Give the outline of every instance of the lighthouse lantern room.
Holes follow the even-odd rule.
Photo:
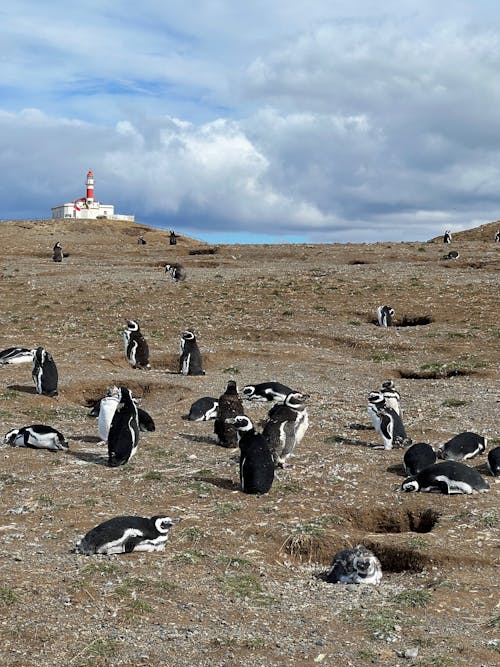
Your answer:
[[[57,219],[61,218],[98,219],[104,218],[134,221],[134,216],[126,215],[119,215],[114,213],[114,205],[108,204],[103,204],[94,199],[94,177],[93,172],[89,170],[86,177],[86,195],[75,200],[52,208],[52,218]]]

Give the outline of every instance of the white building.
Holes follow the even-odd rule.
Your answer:
[[[105,218],[119,220],[134,221],[134,216],[114,214],[114,205],[108,204],[103,204],[94,199],[94,177],[92,171],[88,171],[86,181],[86,196],[64,204],[56,206],[51,209],[52,213],[52,219],[68,218],[89,219]]]

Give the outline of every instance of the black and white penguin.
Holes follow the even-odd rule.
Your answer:
[[[494,241],[496,242],[500,242],[500,230],[497,230],[494,237]]]
[[[185,269],[182,264],[178,263],[173,264],[165,264],[165,272],[169,274],[172,279],[176,282],[181,282],[185,280],[187,274]]]
[[[11,365],[23,363],[32,362],[35,354],[35,350],[21,347],[10,347],[0,352],[0,365]]]
[[[450,460],[433,464],[425,468],[415,475],[409,477],[402,483],[401,490],[407,492],[431,492],[447,494],[468,494],[488,491],[490,487],[488,483],[480,474],[477,470],[462,463]]]
[[[146,240],[145,240],[143,235],[141,235],[138,237],[137,244],[142,245],[146,245]]]
[[[148,412],[140,407],[137,405],[139,431],[144,432],[154,432],[156,428],[154,420]],[[100,417],[102,401],[109,397],[105,396],[97,401],[88,413],[88,416],[93,417]],[[118,400],[114,406],[115,400],[112,399],[109,406],[107,406],[108,414],[105,418],[103,415],[104,424],[111,420],[117,405],[119,402],[119,393],[118,396]],[[103,432],[109,432],[110,421],[107,426],[107,430],[103,430]],[[108,388],[107,391],[119,389],[116,387]],[[104,441],[107,439],[101,436],[101,431],[98,426],[99,433]],[[137,399],[133,398],[134,402],[137,404]],[[102,427],[106,429],[106,425]]]
[[[141,407],[137,407],[138,415],[138,420],[139,430],[142,432],[153,432],[156,430],[156,426],[154,420],[148,412]]]
[[[53,253],[52,258],[54,262],[62,262],[63,256],[63,252],[61,243],[59,241],[54,245],[53,249]]]
[[[186,419],[193,421],[207,421],[217,418],[219,401],[216,398],[205,396],[192,403]]]
[[[177,243],[177,241],[178,235],[172,230],[169,235],[169,245],[176,245]]]
[[[262,383],[245,385],[241,391],[244,399],[254,401],[271,401],[284,402],[287,395],[293,392],[292,389],[278,382],[264,382]]]
[[[180,343],[179,372],[184,375],[204,375],[205,373],[202,367],[202,357],[196,339],[195,333],[191,331],[186,331],[181,335]]]
[[[377,307],[377,320],[380,327],[388,327],[392,326],[392,322],[395,315],[395,310],[387,305]]]
[[[410,445],[412,441],[407,435],[403,423],[401,416],[391,408],[387,407],[383,395],[379,392],[370,392],[367,411],[375,429],[381,436],[383,441],[383,448],[387,450]]]
[[[148,552],[163,551],[168,540],[169,530],[180,519],[172,519],[168,516],[158,515],[150,518],[137,516],[118,516],[102,523],[90,530],[76,545],[76,551],[86,555],[103,554],[109,555],[142,551]]]
[[[442,257],[445,260],[457,260],[460,256],[460,255],[458,251],[451,251]]]
[[[292,392],[287,395],[283,404],[277,404],[269,411],[267,420],[263,429],[263,436],[268,444],[275,467],[285,467],[288,459],[292,454],[295,448],[301,441],[309,425],[309,420],[305,402],[309,396],[298,392]]]
[[[447,460],[459,461],[471,459],[485,451],[487,444],[487,438],[476,433],[472,432],[462,432],[449,440],[439,448],[438,453],[440,458]]]
[[[121,394],[119,387],[113,385],[107,388],[105,396],[99,401],[98,422],[98,433],[102,442],[106,442],[113,417],[120,402]]]
[[[446,230],[444,233],[443,238],[443,243],[446,244],[450,244],[452,241],[452,235],[450,230]]]
[[[379,584],[382,578],[382,568],[379,559],[369,550],[364,545],[360,544],[353,548],[343,550],[336,553],[326,577],[326,581],[332,583],[373,584]]]
[[[25,447],[39,449],[46,449],[54,451],[65,450],[69,449],[68,443],[62,433],[50,426],[39,424],[36,424],[9,431],[4,438],[4,443],[14,447]]]
[[[115,411],[108,434],[108,465],[111,467],[116,467],[127,463],[132,456],[136,453],[139,443],[138,411],[130,390],[125,387],[120,387],[120,401]]]
[[[436,463],[436,453],[431,445],[427,443],[414,443],[404,452],[403,462],[405,473],[409,476],[415,475],[422,471],[425,468]]]
[[[500,446],[497,446],[489,451],[487,459],[487,464],[490,471],[493,476],[500,476]]]
[[[146,340],[141,332],[138,320],[129,320],[123,334],[126,357],[133,368],[142,369],[150,369],[149,358],[149,348]]]
[[[226,386],[224,393],[219,397],[217,414],[214,424],[214,430],[217,444],[229,448],[236,448],[238,444],[237,430],[233,423],[228,420],[244,414],[242,402],[238,393],[237,385],[234,380],[229,380]]]
[[[38,347],[34,353],[33,359],[32,376],[36,389],[37,393],[52,397],[57,396],[58,392],[58,374],[57,367],[50,353],[42,347]]]
[[[237,433],[238,445],[240,449],[240,459],[239,466],[241,491],[250,494],[263,494],[270,491],[274,478],[274,462],[266,441],[262,435],[256,432],[250,419],[243,414],[227,420],[228,424],[235,427]]]
[[[394,380],[387,380],[382,382],[381,388],[380,392],[384,398],[386,407],[388,407],[395,411],[399,415],[401,415],[401,397],[395,386]]]

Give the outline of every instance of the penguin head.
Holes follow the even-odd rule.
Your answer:
[[[375,555],[362,545],[358,545],[359,555],[356,555],[353,560],[353,567],[361,578],[365,578],[374,574],[377,570],[379,566],[379,562]]]
[[[255,393],[255,386],[251,385],[246,385],[241,390],[244,397],[245,398],[251,398]]]
[[[370,405],[377,409],[383,408],[385,405],[385,399],[382,393],[378,392],[370,392],[368,399]]]
[[[168,273],[172,266],[171,264],[166,264],[165,267],[165,273]]]
[[[120,396],[120,388],[115,385],[107,387],[106,392],[106,397],[115,397],[119,398]]]
[[[140,325],[139,327],[139,322],[136,320],[128,320],[127,323],[127,330],[131,332],[134,331],[139,331]]]
[[[383,390],[394,390],[395,388],[395,384],[393,380],[386,380],[382,382],[381,386]]]
[[[234,425],[237,430],[241,432],[245,432],[250,431],[254,428],[252,422],[248,416],[244,415],[239,415],[233,418],[229,418],[225,419],[225,423]]]
[[[54,246],[54,249],[59,248],[59,249],[62,248],[62,245],[60,241],[57,241]]]
[[[237,389],[237,385],[236,381],[230,379],[227,383],[225,393],[230,394],[237,395],[238,391]]]
[[[187,330],[182,333],[182,339],[185,341],[194,341],[196,338],[195,334],[193,331]]]
[[[13,429],[11,430],[5,434],[3,443],[6,444],[12,444],[15,440],[19,433],[20,429]]]
[[[162,515],[152,516],[150,521],[154,524],[155,528],[159,534],[167,534],[171,527],[181,519],[179,518],[173,519],[167,516]]]
[[[309,395],[298,392],[292,392],[286,396],[284,403],[287,407],[297,410],[303,409],[304,403],[309,397]]]
[[[420,485],[416,478],[413,475],[412,477],[408,477],[402,484],[401,486],[401,490],[407,492],[415,492],[419,491],[420,487]]]

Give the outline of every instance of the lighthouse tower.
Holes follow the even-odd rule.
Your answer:
[[[119,215],[114,212],[114,205],[108,204],[104,204],[94,199],[94,175],[90,169],[87,173],[85,182],[86,190],[86,195],[78,198],[72,201],[52,208],[52,219],[64,218],[95,219],[109,219],[134,221],[134,215]]]

